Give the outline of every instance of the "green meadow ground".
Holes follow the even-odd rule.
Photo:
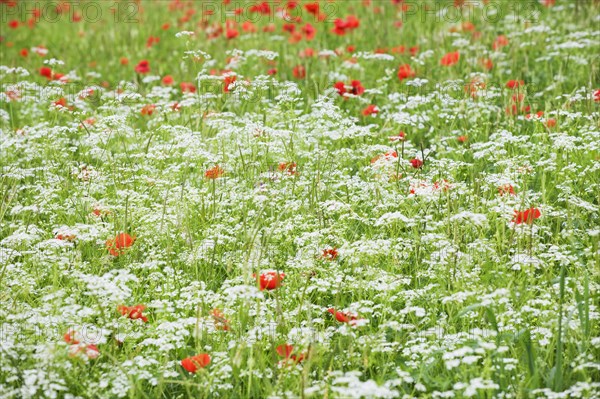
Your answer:
[[[0,1],[0,168],[0,398],[464,398],[600,398],[599,270],[600,266],[600,4],[583,1],[502,2],[364,1],[308,2],[233,2],[229,3],[192,1],[78,2],[51,2]]]

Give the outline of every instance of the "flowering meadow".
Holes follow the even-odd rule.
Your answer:
[[[0,398],[600,398],[600,5],[599,1],[390,0],[46,1],[0,0]]]

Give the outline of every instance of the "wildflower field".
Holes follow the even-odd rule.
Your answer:
[[[600,1],[394,0],[43,1],[0,0],[0,398],[600,398]]]

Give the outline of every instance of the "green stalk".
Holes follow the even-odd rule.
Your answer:
[[[559,308],[558,331],[558,339],[556,351],[554,373],[554,391],[558,392],[562,391],[562,358],[563,354],[562,329],[562,324],[563,314],[562,316],[564,298],[565,280],[565,267],[561,265],[560,285]]]

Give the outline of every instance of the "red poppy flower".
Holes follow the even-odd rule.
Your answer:
[[[225,35],[227,39],[232,39],[236,38],[239,34],[238,30],[230,28],[226,30],[226,35]]]
[[[149,63],[147,60],[142,60],[137,64],[135,68],[135,72],[141,74],[145,74],[150,72],[150,68]]]
[[[295,31],[296,27],[296,25],[291,23],[285,23],[282,28],[284,32],[292,33]]]
[[[128,307],[124,305],[118,305],[117,310],[120,314],[129,318],[133,320],[140,319],[145,323],[148,322],[148,318],[141,313],[146,309],[146,305],[139,304],[137,305]]]
[[[393,136],[389,137],[389,140],[393,142],[398,141],[405,141],[406,137],[406,136],[405,132],[402,131],[401,130],[397,136]]]
[[[196,88],[194,84],[189,82],[182,82],[180,85],[180,87],[183,93],[189,92],[190,93],[194,93],[196,92]]]
[[[311,23],[306,23],[302,28],[302,32],[303,32],[307,41],[313,40],[316,34],[316,30],[313,25],[309,24]]]
[[[390,51],[393,54],[404,54],[406,50],[406,47],[401,45],[400,46],[392,47]]]
[[[110,239],[106,241],[106,247],[109,251],[110,254],[114,256],[118,256],[124,253],[126,249],[132,246],[136,238],[131,236],[126,233],[119,233],[114,239]]]
[[[294,348],[292,345],[287,344],[283,344],[276,347],[276,351],[278,355],[284,358],[286,362],[291,361],[295,363],[299,363],[305,359],[305,354],[303,353],[297,355],[293,354]]]
[[[76,235],[74,234],[65,234],[59,233],[55,235],[55,239],[63,241],[67,241],[71,242],[75,240],[76,239]]]
[[[423,165],[423,161],[417,158],[414,158],[410,160],[411,166],[416,169],[418,169],[422,167]]]
[[[499,35],[495,40],[492,46],[493,50],[496,50],[502,47],[510,45],[509,44],[509,42],[506,36],[502,35]]]
[[[506,114],[512,116],[517,115],[521,112],[525,112],[529,111],[530,107],[529,106],[525,107],[518,108],[517,104],[511,104],[510,106],[506,108]]]
[[[152,47],[154,45],[159,43],[160,39],[161,38],[157,37],[150,36],[147,41],[146,46],[148,48]]]
[[[79,335],[75,330],[71,329],[69,329],[63,336],[64,341],[68,344],[74,345],[75,344],[79,344],[80,342],[79,338],[80,339]]]
[[[21,92],[16,89],[10,89],[5,92],[5,93],[10,100],[13,101],[17,101],[21,99]]]
[[[78,98],[83,100],[94,95],[95,91],[93,88],[88,88],[83,90],[79,93]]]
[[[342,97],[345,93],[349,93],[358,96],[364,93],[365,89],[364,88],[359,80],[352,80],[347,90],[347,86],[343,83],[345,82],[335,82],[334,87],[338,92]]]
[[[224,175],[224,171],[219,165],[215,165],[215,166],[209,169],[205,172],[205,177],[209,179],[216,179],[223,176]]]
[[[187,371],[191,373],[196,373],[200,369],[204,368],[210,364],[211,359],[209,355],[205,353],[202,353],[197,355],[183,359],[181,362],[182,367]]]
[[[457,50],[456,52],[452,52],[448,53],[441,58],[440,64],[444,66],[450,66],[454,65],[459,62],[460,58],[460,54]]]
[[[61,98],[53,102],[54,106],[61,107],[66,107],[67,105],[67,100],[63,97],[61,97]]]
[[[539,111],[534,115],[538,118],[541,118],[543,116],[544,112],[543,111]],[[534,116],[530,113],[529,113],[525,115],[525,118],[529,120],[530,119]]]
[[[506,112],[508,115],[516,115],[525,112],[529,112],[531,107],[529,106],[524,106],[523,104],[525,97],[523,93],[518,93],[518,95],[516,94],[511,97],[511,104],[507,107]]]
[[[520,87],[524,85],[524,81],[522,80],[510,80],[506,83],[506,87],[510,89],[514,89]]]
[[[97,217],[110,214],[110,211],[100,208],[102,207],[96,206],[95,206],[92,211],[92,214]]]
[[[532,224],[534,220],[541,217],[541,213],[539,209],[533,207],[523,211],[519,211],[515,210],[515,214],[513,220],[514,223],[519,224],[525,223]]]
[[[404,64],[400,66],[398,70],[398,77],[401,81],[405,79],[414,77],[415,73],[408,64]]]
[[[219,309],[216,308],[211,311],[211,316],[213,317],[215,326],[216,329],[226,331],[230,330],[230,326],[228,321],[223,314]]]
[[[296,172],[297,164],[294,162],[280,162],[278,166],[278,170],[282,172],[285,172],[290,175],[294,175],[298,172]]]
[[[596,90],[598,91],[595,91],[593,95],[595,103],[596,102],[600,102],[600,89]]]
[[[153,104],[148,104],[143,107],[142,106],[141,113],[142,115],[146,115],[148,116],[152,115],[155,110],[156,106]]]
[[[29,53],[27,49],[23,48],[25,49],[23,49],[20,51],[20,55],[23,57],[27,57]]]
[[[359,27],[360,26],[360,22],[358,18],[357,18],[353,15],[348,15],[346,18],[346,24],[348,29],[355,29]]]
[[[314,49],[310,48],[306,48],[306,49],[300,51],[298,55],[299,55],[300,58],[306,58],[313,57],[315,54]]]
[[[19,24],[19,21],[17,20],[12,20],[8,22],[8,24],[9,28],[14,29],[18,28]]]
[[[226,94],[227,93],[230,91],[229,86],[235,82],[237,78],[235,75],[224,76],[223,86],[223,90]]]
[[[253,33],[257,31],[257,27],[253,23],[249,21],[245,21],[242,25],[242,29],[244,32]]]
[[[281,345],[277,346],[276,351],[278,355],[286,358],[289,358],[293,352],[293,346],[288,344],[283,344],[285,345]]]
[[[268,2],[264,0],[264,2],[257,4],[254,5],[249,8],[250,12],[263,14],[265,15],[269,15],[271,11],[271,8]]]
[[[163,77],[162,82],[165,85],[172,85],[174,82],[174,80],[172,76],[170,75],[165,75],[167,76]]]
[[[39,71],[40,75],[47,78],[49,80],[57,80],[64,76],[63,74],[59,74],[54,72],[51,68],[47,67],[41,67]]]
[[[261,291],[266,290],[273,290],[281,286],[281,283],[285,277],[285,273],[280,273],[276,271],[268,271],[260,274],[259,279],[259,285]]]
[[[345,20],[338,17],[334,22],[334,28],[331,30],[334,34],[342,36],[350,31],[355,29],[360,26],[360,22],[354,15],[348,15]]]
[[[335,260],[339,255],[337,248],[330,248],[326,249],[323,249],[322,252],[322,257],[327,260]]]
[[[308,3],[304,5],[305,10],[310,13],[316,16],[319,14],[320,10],[320,6],[318,2],[314,2],[316,3]]]
[[[80,126],[93,126],[96,122],[97,121],[93,118],[86,118]]]
[[[329,308],[328,311],[330,313],[335,317],[335,319],[341,323],[344,323],[355,324],[354,322],[359,319],[358,318],[358,317],[354,315],[344,312],[337,311],[333,308]]]
[[[376,105],[370,104],[372,105],[369,105],[365,108],[362,110],[362,114],[365,116],[375,115],[380,112]]]
[[[461,24],[462,31],[471,32],[475,31],[476,28],[474,24],[469,21],[466,21]]]
[[[89,359],[96,359],[99,355],[100,357],[100,351],[99,351],[97,346],[92,344],[88,344],[90,345],[86,345],[85,350],[85,354],[88,358]]]
[[[480,60],[480,65],[481,63],[482,67],[488,70],[494,69],[493,68],[494,65],[492,60],[488,58],[485,58]]]
[[[468,139],[468,137],[464,135],[462,135],[457,137],[457,141],[461,143],[465,143]]]
[[[374,163],[381,159],[390,160],[395,159],[393,158],[398,158],[398,155],[396,151],[392,150],[391,150],[383,154],[381,154],[371,159],[371,163]]]
[[[342,95],[346,93],[346,89],[345,84],[344,82],[339,81],[335,83],[333,87],[337,90],[340,95]]]
[[[363,94],[365,90],[360,81],[358,80],[352,80],[351,82],[351,86],[350,93],[354,95],[359,95]]]
[[[121,58],[120,59],[120,64],[126,66],[124,65],[128,65],[129,61],[128,58],[124,57],[123,57]]]
[[[471,97],[476,98],[478,94],[478,91],[486,88],[486,84],[480,77],[476,77],[471,79],[469,83],[465,85],[465,92],[469,94]]]
[[[305,67],[301,65],[298,65],[294,67],[292,72],[294,77],[298,79],[304,79],[306,76],[306,71]]]
[[[499,194],[502,196],[505,194],[515,195],[515,191],[512,185],[508,184],[501,185],[503,186],[498,187]]]
[[[347,26],[346,21],[340,18],[339,18],[334,21],[334,27],[332,30],[333,33],[337,35],[342,36],[346,34],[347,32]]]
[[[552,118],[548,118],[550,119],[547,119],[545,124],[547,128],[551,128],[555,127],[557,123],[556,119]]]
[[[90,344],[74,344],[69,347],[69,354],[68,352],[69,357],[73,358],[77,357],[81,357],[89,359],[94,359],[99,358],[100,354],[99,350],[96,345]]]

